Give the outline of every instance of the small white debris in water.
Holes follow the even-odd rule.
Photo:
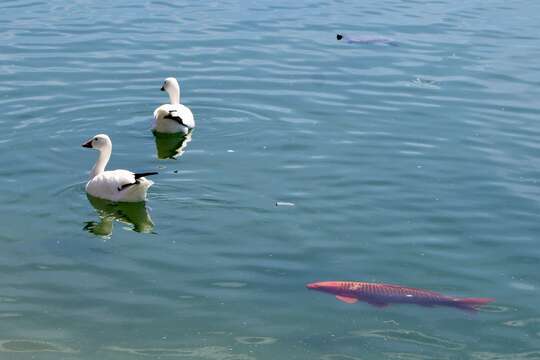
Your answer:
[[[510,288],[511,287],[520,290],[529,291],[533,291],[535,290],[535,286],[531,284],[525,283],[523,282],[513,281],[509,283]]]
[[[228,153],[234,153],[234,150],[228,149],[230,150],[227,150]]]
[[[295,204],[291,202],[277,202],[276,201],[275,206],[295,206]]]
[[[414,296],[410,294],[406,294],[406,297],[412,297]]]

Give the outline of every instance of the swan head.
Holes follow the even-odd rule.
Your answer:
[[[179,89],[179,85],[177,80],[173,77],[170,77],[165,79],[163,84],[161,88],[161,91],[165,91],[170,92],[170,90]]]
[[[105,134],[98,134],[84,143],[83,142],[82,147],[88,148],[92,148],[96,149],[100,151],[105,149],[109,149],[112,147],[112,143],[109,137]]]
[[[171,105],[172,104],[179,104],[180,98],[180,90],[178,82],[175,77],[170,77],[165,79],[163,84],[161,88],[161,91],[166,91],[169,95]]]

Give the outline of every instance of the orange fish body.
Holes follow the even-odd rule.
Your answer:
[[[477,307],[488,303],[494,301],[494,299],[486,298],[460,298],[447,296],[433,291],[407,287],[398,285],[345,281],[328,281],[307,284],[307,288],[329,293],[334,294],[338,300],[352,304],[360,300],[379,307],[384,307],[392,303],[410,304],[414,304],[431,307],[434,306],[445,306],[454,307],[465,310],[476,311]]]

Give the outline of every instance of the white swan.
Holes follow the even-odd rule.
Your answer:
[[[109,137],[104,134],[98,134],[83,144],[83,147],[97,149],[100,153],[97,161],[90,173],[90,179],[86,185],[86,192],[95,197],[116,202],[141,202],[146,200],[146,195],[147,189],[154,183],[151,181],[143,177],[156,174],[158,172],[140,173],[136,173],[126,170],[119,170],[105,171],[105,168],[110,158],[112,150],[112,143]]]
[[[165,104],[158,107],[154,112],[154,119],[153,130],[160,133],[182,133],[186,134],[195,127],[195,121],[192,113],[190,109],[180,103],[180,90],[178,82],[175,78],[169,76],[164,82],[161,91],[167,91],[170,99],[170,104]]]

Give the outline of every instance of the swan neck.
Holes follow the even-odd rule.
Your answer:
[[[110,158],[112,149],[109,147],[106,148],[101,150],[98,158],[92,170],[90,175],[90,179],[91,179],[105,171],[105,168]]]
[[[178,105],[180,102],[180,90],[178,86],[173,86],[172,88],[168,89],[168,92],[170,100],[170,104],[174,105]]]

